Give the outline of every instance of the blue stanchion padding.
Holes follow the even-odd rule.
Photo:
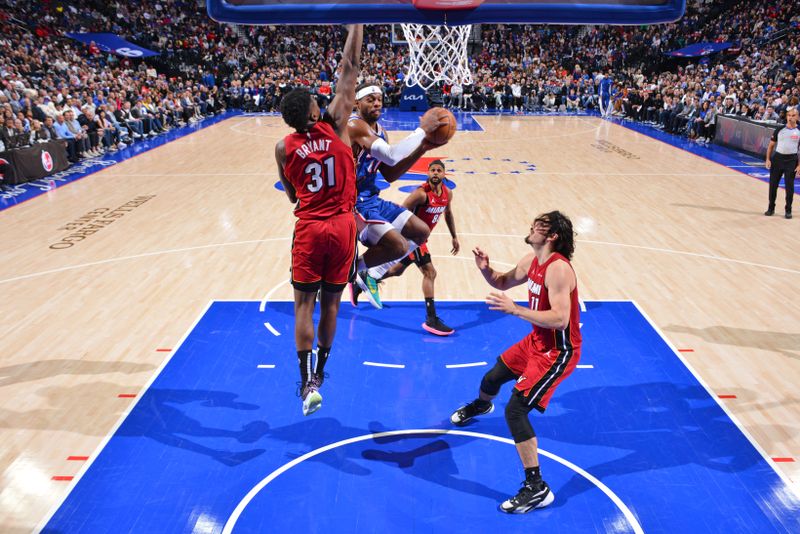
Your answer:
[[[428,108],[427,100],[425,92],[421,87],[414,85],[416,86],[404,86],[401,96],[399,109],[402,111],[426,111]]]

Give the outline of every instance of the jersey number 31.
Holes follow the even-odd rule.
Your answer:
[[[321,165],[317,162],[313,162],[308,164],[305,169],[305,174],[310,176],[311,182],[307,184],[307,188],[310,192],[315,193],[321,190],[326,181],[323,176],[323,170]],[[325,174],[327,177],[327,187],[331,188],[336,185],[335,168],[335,156],[329,156],[322,161],[325,167]]]

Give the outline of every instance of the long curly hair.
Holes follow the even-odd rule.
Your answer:
[[[575,232],[574,232],[571,220],[561,212],[556,210],[540,215],[535,219],[534,223],[539,222],[549,225],[548,236],[557,235],[557,239],[553,243],[553,250],[569,260],[571,260],[575,248],[574,241]]]

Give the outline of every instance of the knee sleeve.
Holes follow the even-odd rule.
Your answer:
[[[489,395],[494,396],[498,394],[501,386],[507,382],[516,379],[516,375],[513,374],[499,357],[493,368],[483,376],[480,387],[481,391]]]
[[[526,441],[535,437],[536,435],[529,420],[529,414],[532,408],[525,401],[523,396],[519,391],[515,390],[512,394],[505,410],[505,418],[515,443],[520,443]]]

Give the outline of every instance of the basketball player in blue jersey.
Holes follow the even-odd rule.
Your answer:
[[[610,116],[613,110],[613,106],[611,101],[613,81],[610,71],[601,79],[599,86],[600,106],[601,115],[604,117]]]
[[[382,112],[383,90],[377,85],[367,81],[356,88],[356,109],[347,125],[356,164],[357,189],[356,210],[360,225],[359,240],[369,248],[359,260],[355,282],[375,308],[382,308],[376,280],[382,276],[391,266],[426,241],[431,231],[426,224],[407,209],[394,203],[380,198],[376,182],[378,170],[388,182],[393,182],[409,170],[426,151],[438,147],[425,137],[447,123],[433,116],[422,117],[418,128],[410,135],[393,146],[389,144],[388,136],[379,121]],[[355,307],[357,297],[351,284],[351,302]]]

